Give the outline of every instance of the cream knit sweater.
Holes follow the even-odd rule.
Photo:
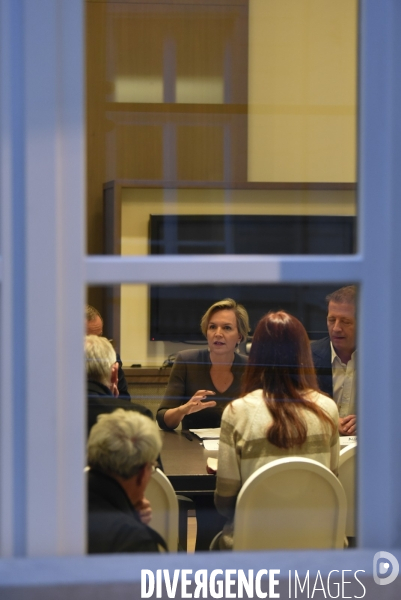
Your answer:
[[[331,417],[335,426],[333,431],[327,423],[308,410],[302,410],[302,416],[307,426],[307,438],[304,445],[288,449],[278,448],[267,440],[267,432],[273,421],[271,414],[264,399],[263,390],[260,389],[232,402],[224,411],[222,418],[218,462],[217,480],[215,496],[215,504],[220,513],[231,519],[233,518],[237,496],[243,484],[257,469],[279,458],[295,456],[308,458],[318,461],[330,469],[337,475],[339,456],[338,411],[335,402],[325,395],[312,391],[307,395],[308,399],[314,401]]]

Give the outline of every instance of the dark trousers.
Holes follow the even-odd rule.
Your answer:
[[[215,535],[221,531],[226,522],[226,518],[220,515],[217,511],[214,504],[214,499],[212,495],[191,496],[195,505],[197,524],[197,533],[195,551],[202,551],[209,550],[209,546]]]

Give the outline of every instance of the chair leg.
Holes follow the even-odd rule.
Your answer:
[[[179,506],[179,550],[182,551],[187,552],[187,546],[188,524],[188,510],[193,509],[194,505],[193,501],[189,498],[185,496],[177,495]]]
[[[349,537],[347,538],[348,542],[348,548],[357,548],[356,537]]]

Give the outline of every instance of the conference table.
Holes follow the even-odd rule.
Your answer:
[[[161,431],[163,443],[161,454],[161,460],[163,469],[165,474],[168,478],[177,494],[187,494],[192,495],[213,494],[216,483],[216,476],[207,473],[206,464],[208,456],[217,458],[218,452],[206,450],[198,437],[187,431],[178,431]],[[356,436],[344,436],[340,438],[340,446],[343,447],[351,443],[356,442]]]
[[[164,472],[170,481],[177,494],[202,495],[209,494],[213,494],[216,483],[216,476],[207,473],[206,467],[207,457],[213,457],[217,458],[217,451],[210,451],[206,450],[198,437],[187,431],[161,431],[163,443],[161,454],[161,459]]]
[[[217,458],[218,451],[207,451],[199,438],[188,431],[173,431],[161,431],[163,444],[161,454],[162,467],[179,498],[179,544],[185,552],[187,548],[187,511],[194,508],[191,498],[202,495],[213,495],[216,484],[216,476],[207,473],[206,466],[208,456]]]
[[[161,454],[161,460],[165,475],[167,476],[180,499],[179,532],[179,540],[182,549],[186,550],[187,544],[187,510],[193,507],[187,504],[182,496],[190,497],[201,495],[213,495],[216,484],[216,476],[207,473],[206,466],[208,457],[217,457],[218,452],[206,450],[198,437],[187,431],[161,431],[163,443]],[[342,448],[356,441],[356,436],[345,436],[339,439]]]

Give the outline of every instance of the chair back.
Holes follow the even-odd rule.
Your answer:
[[[305,458],[292,457],[279,459],[260,468],[244,483],[237,500],[234,524],[234,550],[344,548],[344,541],[347,503],[345,493],[337,477],[327,468],[316,461]]]
[[[156,469],[149,482],[145,492],[145,496],[150,502],[152,509],[152,519],[149,525],[162,536],[165,541],[170,552],[176,552],[178,548],[178,500],[175,491],[167,477],[160,469]]]
[[[347,499],[347,504],[346,535],[348,537],[355,537],[356,533],[355,528],[355,479],[356,471],[355,467],[356,457],[356,449],[357,443],[352,443],[341,449],[339,461],[339,479],[345,491]]]

